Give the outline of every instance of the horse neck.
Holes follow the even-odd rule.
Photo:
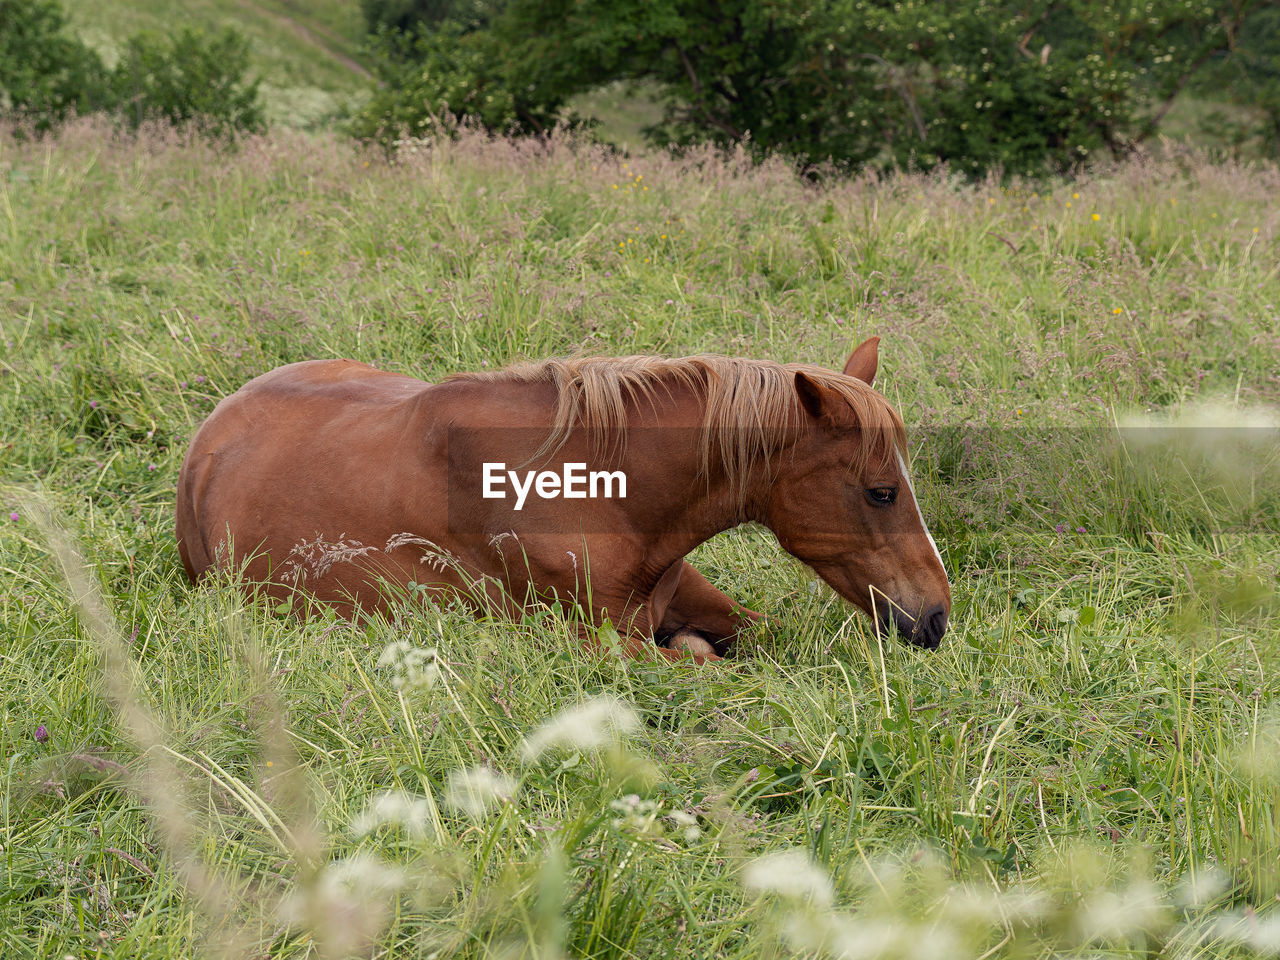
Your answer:
[[[778,454],[763,459],[743,477],[734,477],[722,457],[719,445],[712,439],[709,456],[704,458],[702,425],[707,403],[701,392],[684,385],[662,389],[656,411],[641,405],[640,416],[631,422],[642,429],[657,429],[662,455],[637,458],[628,455],[629,467],[642,480],[635,489],[664,489],[669,493],[663,506],[664,527],[674,548],[684,553],[713,536],[748,521],[763,522],[773,476],[778,468]]]

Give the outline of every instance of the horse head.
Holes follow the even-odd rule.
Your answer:
[[[878,338],[871,338],[853,351],[843,370],[844,376],[861,382],[856,385],[796,370],[795,387],[801,423],[798,440],[783,458],[770,492],[766,521],[786,550],[806,563],[841,596],[874,618],[882,628],[892,623],[907,641],[930,649],[937,646],[946,629],[951,603],[949,583],[939,552],[925,524],[910,481],[904,452],[905,436],[900,417],[885,398],[872,388],[878,364]]]

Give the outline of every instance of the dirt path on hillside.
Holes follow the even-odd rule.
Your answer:
[[[315,25],[307,26],[288,14],[264,6],[251,0],[238,0],[238,5],[247,10],[268,14],[305,43],[323,50],[326,54],[352,72],[364,78],[368,78],[372,75],[363,65],[336,49],[330,44],[341,42],[341,38],[337,37],[326,29]]]

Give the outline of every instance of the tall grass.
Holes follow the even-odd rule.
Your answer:
[[[132,142],[85,123],[48,142],[0,142],[0,463],[6,485],[0,518],[0,687],[4,700],[0,950],[6,956],[340,955],[374,949],[393,956],[1246,956],[1276,952],[1280,779],[1277,769],[1277,406],[1280,338],[1275,167],[1218,167],[1186,154],[1123,165],[1071,184],[964,187],[941,176],[805,182],[784,166],[711,155],[621,157],[559,137],[538,145],[464,135],[454,144],[406,146],[392,161],[327,137],[278,131],[227,155],[158,131]],[[186,584],[172,541],[172,487],[187,439],[218,398],[277,363],[341,355],[426,377],[582,349],[613,353],[709,351],[836,364],[868,334],[883,336],[880,384],[912,425],[917,491],[953,580],[953,629],[934,654],[886,642],[755,528],[715,538],[692,557],[719,587],[771,617],[726,667],[702,669],[581,656],[573,627],[549,610],[512,623],[407,607],[395,617],[358,625],[322,617],[303,623],[247,603],[230,583]],[[88,579],[66,587],[74,556],[41,533],[32,490],[81,544]],[[97,591],[108,615],[76,617]]]

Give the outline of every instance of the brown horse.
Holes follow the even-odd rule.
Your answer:
[[[193,580],[217,564],[237,569],[276,599],[297,599],[298,589],[349,614],[387,605],[388,585],[415,588],[438,598],[457,596],[516,615],[525,605],[554,596],[578,604],[597,625],[611,619],[632,656],[665,640],[664,656],[714,660],[757,615],[717,590],[684,558],[698,543],[749,520],[767,525],[787,551],[810,566],[841,596],[917,645],[936,647],[946,628],[951,595],[943,564],[919,511],[906,470],[904,426],[898,413],[873,387],[879,342],[872,338],[855,350],[840,374],[814,366],[712,356],[671,359],[637,357],[555,360],[489,373],[457,374],[435,385],[347,360],[297,362],[261,375],[221,402],[193,438],[178,480],[176,533],[183,562]]]

